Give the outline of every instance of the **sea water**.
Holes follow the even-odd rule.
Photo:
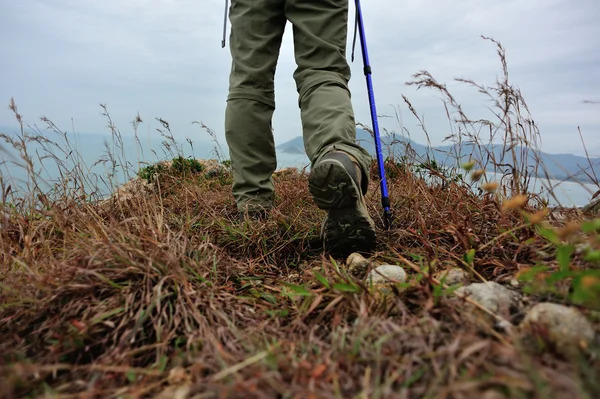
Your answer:
[[[30,155],[35,162],[36,173],[39,173],[42,188],[50,189],[52,185],[60,183],[65,171],[79,166],[89,179],[87,190],[99,190],[102,197],[107,196],[118,186],[135,177],[137,171],[142,167],[180,155],[186,158],[225,160],[229,158],[226,145],[212,141],[181,142],[171,143],[163,138],[146,139],[129,136],[123,136],[121,145],[109,135],[93,134],[81,134],[70,137],[70,149],[60,139],[58,147],[52,147],[55,158],[49,157],[49,154],[40,143],[32,143],[27,146]],[[580,207],[589,203],[593,194],[599,189],[593,185],[567,181],[559,181],[540,179],[532,179],[529,192],[540,193],[548,200],[551,206],[559,205]],[[1,143],[0,158],[0,174],[6,187],[9,183],[13,192],[20,193],[27,192],[28,176],[22,160],[14,148]],[[310,171],[310,161],[306,155],[277,152],[277,169],[292,167]],[[500,176],[487,172],[487,180],[498,180]],[[553,187],[554,197],[546,194],[549,183]],[[65,166],[59,169],[57,162]],[[56,137],[48,138],[56,141]]]
[[[547,200],[550,206],[555,206],[560,205],[569,207],[573,206],[577,207],[581,207],[590,203],[592,195],[600,189],[594,185],[568,181],[551,180],[540,178],[531,178],[529,186],[529,191],[533,193],[538,193],[543,198]],[[307,157],[299,154],[278,154],[278,163],[279,167],[295,167],[302,168],[306,167],[306,171],[310,170],[310,162]],[[502,177],[500,174],[492,172],[486,172],[487,181],[500,181]],[[552,196],[548,195],[550,188],[554,194]],[[479,185],[472,185],[475,188]],[[429,179],[425,176],[425,180]]]

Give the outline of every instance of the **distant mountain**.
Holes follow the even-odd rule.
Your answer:
[[[433,159],[444,166],[455,165],[460,152],[460,164],[473,159],[487,166],[487,170],[493,170],[492,156],[500,164],[513,164],[512,154],[503,154],[503,145],[483,145],[478,147],[471,143],[466,143],[432,147],[423,145],[401,136],[381,136],[383,157],[387,157],[391,153],[398,157],[406,154],[406,147],[410,148],[412,154],[419,160]],[[551,154],[516,146],[514,150],[518,161],[521,165],[523,159],[528,160],[526,164],[532,168],[536,163],[535,159],[541,159],[543,167],[538,168],[536,177],[567,181],[576,181],[590,184],[592,180],[582,171],[586,171],[593,176],[595,171],[600,178],[600,158],[590,158],[591,163],[584,157],[571,154]],[[277,150],[283,153],[294,154],[305,154],[303,138],[299,136],[278,146]],[[357,142],[363,146],[374,157],[376,153],[374,141],[370,133],[362,129],[357,129]]]
[[[305,151],[304,147],[303,138],[299,136],[276,147],[276,149],[282,153],[291,154],[301,154],[305,155]],[[373,140],[370,134],[366,131],[362,129],[357,129],[357,140],[370,154],[375,155],[375,151],[376,152]],[[386,138],[381,141],[387,143]]]
[[[295,138],[280,145],[275,148],[283,153],[290,154],[305,154],[303,139],[301,136]]]

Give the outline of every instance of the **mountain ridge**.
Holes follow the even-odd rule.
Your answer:
[[[381,137],[382,151],[385,158],[391,153],[396,156],[405,154],[405,147],[407,143],[419,158],[429,156],[445,166],[456,165],[456,154],[461,153],[461,163],[469,161],[469,156],[483,164],[488,152],[494,155],[495,159],[506,159],[508,155],[503,153],[501,144],[481,144],[481,151],[472,143],[463,143],[460,147],[456,144],[437,146],[429,146],[418,143],[409,138],[393,135]],[[521,162],[523,158],[528,159],[527,167],[533,167],[536,158],[540,158],[546,169],[547,173],[540,167],[538,173],[532,175],[539,178],[549,178],[562,181],[576,181],[584,183],[594,183],[582,170],[593,176],[600,175],[600,158],[592,158],[588,161],[586,157],[567,153],[553,154],[527,148],[516,146],[517,159]],[[278,151],[289,154],[305,154],[302,137],[298,136],[277,146]],[[374,141],[370,133],[357,127],[357,142],[363,146],[372,156],[376,155]],[[483,150],[483,159],[480,155]],[[525,158],[520,154],[526,154]],[[513,162],[511,156],[509,162]],[[486,170],[491,170],[490,166]]]

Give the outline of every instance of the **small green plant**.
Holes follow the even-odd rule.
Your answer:
[[[204,170],[204,166],[198,161],[192,158],[183,158],[182,156],[174,157],[169,166],[163,163],[160,163],[147,166],[143,168],[138,172],[138,176],[150,183],[154,180],[155,176],[163,173],[175,176],[186,176],[192,174],[198,173]]]
[[[197,173],[201,172],[204,168],[202,164],[195,159],[189,158],[184,158],[180,156],[173,159],[171,167],[173,171],[177,172],[179,174],[183,175]]]
[[[600,251],[597,247],[600,242],[600,218],[578,224],[570,224],[559,229],[545,226],[537,226],[537,232],[547,243],[553,249],[557,267],[542,264],[523,271],[519,275],[519,280],[525,283],[524,291],[533,294],[545,294],[556,295],[574,304],[600,310]],[[585,238],[585,243],[580,242]]]
[[[137,174],[140,178],[145,180],[149,183],[151,183],[154,179],[155,175],[162,173],[166,170],[166,169],[165,165],[158,163],[160,164],[151,165],[144,167],[139,170]]]
[[[225,160],[221,161],[221,164],[226,167],[229,168],[231,168],[231,161],[229,160]]]

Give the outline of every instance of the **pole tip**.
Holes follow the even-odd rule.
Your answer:
[[[390,230],[392,226],[393,222],[393,219],[391,211],[389,209],[385,209],[383,215],[384,225],[386,230]]]

